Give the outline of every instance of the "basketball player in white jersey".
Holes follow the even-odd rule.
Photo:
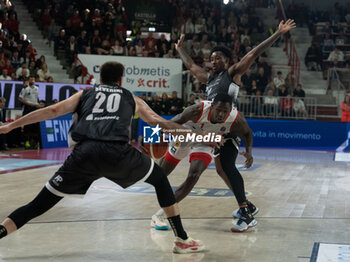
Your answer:
[[[216,95],[213,102],[209,101],[204,101],[198,104],[186,108],[184,112],[174,117],[172,121],[197,131],[203,131],[211,133],[229,133],[235,136],[241,137],[247,151],[241,154],[246,158],[245,167],[250,168],[253,162],[253,158],[251,153],[253,140],[252,132],[247,123],[243,115],[238,112],[236,108],[232,107],[232,97],[227,94],[220,93]],[[201,175],[211,162],[213,157],[215,157],[215,163],[219,173],[231,190],[230,183],[223,171],[221,165],[218,155],[214,155],[214,148],[205,144],[194,142],[186,144],[175,141],[170,143],[168,152],[165,157],[161,160],[160,165],[166,175],[170,174],[181,160],[190,154],[190,167],[188,176],[184,182],[175,192],[175,198],[178,203],[189,194]],[[249,216],[239,224],[234,221],[231,231],[236,232],[243,232],[256,225],[257,223],[253,216]],[[159,230],[167,230],[168,226],[162,218],[163,211],[158,211],[152,218],[151,226]],[[236,145],[238,153],[238,145]],[[238,157],[235,154],[234,158]]]
[[[265,51],[284,34],[296,27],[294,21],[290,19],[289,20],[280,22],[278,29],[275,33],[250,51],[235,64],[230,65],[231,52],[226,46],[215,46],[211,52],[210,60],[214,74],[209,75],[205,69],[194,63],[193,59],[188,55],[182,45],[184,38],[184,34],[176,45],[176,49],[185,65],[190,71],[201,83],[205,83],[207,87],[206,91],[208,96],[208,100],[213,100],[218,93],[225,93],[231,96],[234,104],[236,103],[241,78],[258,57]],[[220,149],[220,161],[225,175],[229,181],[239,206],[240,207],[231,214],[239,219],[237,222],[237,227],[244,224],[246,221],[251,219],[252,215],[256,214],[258,210],[246,197],[243,177],[240,174],[235,166],[235,160],[234,156],[238,153],[234,137],[230,137]]]

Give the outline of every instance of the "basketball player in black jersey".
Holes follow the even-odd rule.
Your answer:
[[[185,128],[173,122],[165,120],[153,112],[144,101],[134,96],[127,90],[120,86],[124,68],[119,62],[108,62],[102,65],[100,75],[101,85],[78,93],[66,100],[54,105],[33,112],[11,123],[0,127],[0,134],[7,133],[15,128],[73,112],[77,114],[77,121],[71,128],[70,132],[73,140],[77,143],[65,162],[48,182],[34,200],[11,213],[0,225],[0,239],[18,229],[32,219],[43,214],[59,202],[64,196],[72,194],[85,194],[93,182],[103,176],[125,188],[137,182],[144,181],[154,186],[160,206],[164,209],[176,237],[174,243],[173,252],[182,253],[198,252],[204,250],[204,246],[200,241],[191,239],[183,229],[178,209],[173,192],[167,178],[159,167],[146,155],[138,151],[129,144],[129,136],[130,124],[132,117],[135,113],[152,126],[158,123],[165,129],[183,129]]]
[[[206,83],[207,87],[206,91],[208,96],[208,100],[213,100],[217,93],[226,93],[232,96],[234,105],[237,99],[241,78],[258,57],[274,43],[279,37],[295,27],[294,20],[289,19],[285,22],[281,20],[278,30],[271,36],[246,54],[239,62],[229,66],[231,55],[229,48],[217,46],[213,48],[210,58],[214,73],[213,75],[209,75],[204,69],[194,63],[190,56],[186,52],[183,47],[184,35],[182,35],[176,46],[177,51],[185,65],[196,78],[202,83]],[[230,137],[224,145],[220,149],[220,161],[223,169],[227,176],[229,181],[229,185],[232,189],[240,208],[233,212],[233,216],[237,218],[236,228],[243,232],[252,225],[256,224],[253,215],[259,211],[253,204],[246,199],[243,178],[235,166],[235,162],[237,154],[237,150],[236,146],[240,143],[234,137]],[[227,178],[223,180],[227,183]]]

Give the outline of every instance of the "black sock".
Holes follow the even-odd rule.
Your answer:
[[[0,225],[0,239],[6,236],[7,236],[7,232],[6,228],[2,225]]]
[[[188,237],[186,232],[184,231],[180,217],[180,215],[176,215],[178,216],[169,217],[168,219],[169,223],[171,226],[176,237],[180,237],[181,239],[186,240]]]

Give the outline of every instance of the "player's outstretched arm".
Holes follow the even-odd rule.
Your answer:
[[[176,49],[179,54],[181,59],[185,65],[187,69],[189,69],[191,74],[192,74],[197,78],[199,82],[204,83],[206,83],[208,80],[208,73],[202,68],[196,64],[195,64],[193,60],[186,52],[183,46],[184,38],[185,40],[185,35],[181,35],[180,39],[179,40],[175,46],[176,46]]]
[[[243,115],[244,114],[239,114],[236,121],[233,125],[231,132],[232,134],[237,135],[243,140],[244,145],[246,149],[246,152],[241,152],[240,154],[244,156],[246,159],[245,163],[245,167],[248,168],[252,166],[253,162],[252,152],[253,138],[252,130],[250,128],[246,120]]]
[[[237,63],[231,66],[228,70],[228,72],[232,77],[238,75],[243,75],[250,67],[254,62],[257,57],[258,57],[265,51],[270,47],[272,46],[272,44],[278,40],[280,36],[286,33],[290,30],[296,27],[294,20],[290,19],[289,19],[285,22],[282,20],[279,25],[278,30],[271,36],[257,46],[249,52]]]
[[[39,109],[28,114],[12,122],[2,126],[0,126],[0,134],[7,133],[16,128],[26,125],[31,124],[49,119],[55,118],[62,115],[69,113],[74,112],[77,107],[79,103],[82,92],[80,92],[63,101],[45,108]]]

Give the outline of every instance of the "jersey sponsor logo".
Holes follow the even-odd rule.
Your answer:
[[[158,124],[157,126],[153,127],[155,126],[144,126],[143,139],[143,143],[160,143],[161,135],[160,129],[161,131],[161,129]]]

